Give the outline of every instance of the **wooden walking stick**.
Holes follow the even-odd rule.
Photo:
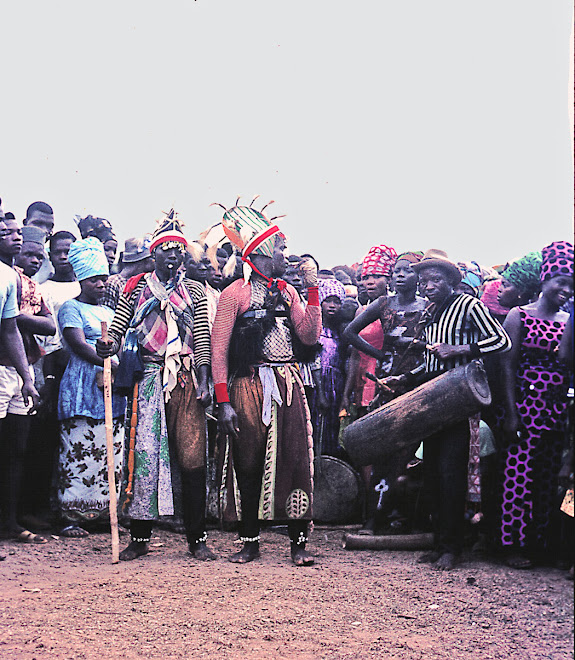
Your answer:
[[[111,358],[105,358],[103,375],[104,389],[105,417],[106,442],[107,456],[107,472],[109,491],[109,513],[111,532],[112,554],[112,563],[119,563],[119,536],[117,510],[117,500],[115,474],[115,466],[113,432],[112,393],[111,366]],[[108,341],[108,333],[107,322],[101,322],[102,337],[102,341]]]

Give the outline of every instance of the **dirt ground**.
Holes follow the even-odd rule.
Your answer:
[[[573,659],[573,583],[565,579],[565,572],[554,569],[519,571],[466,556],[464,563],[451,573],[439,573],[415,562],[419,553],[391,551],[349,551],[342,548],[343,529],[316,526],[309,544],[317,565],[298,569],[289,562],[288,538],[271,530],[263,533],[261,559],[242,567],[228,562],[225,557],[236,549],[234,533],[211,531],[210,544],[219,554],[218,562],[199,563],[188,555],[184,537],[161,529],[154,533],[150,555],[129,563],[111,564],[109,534],[98,534],[78,540],[52,538],[46,546],[31,546],[10,542],[0,542],[2,585],[0,597],[0,658],[125,658],[282,658],[315,659],[326,658],[455,659]],[[122,535],[121,548],[127,543],[127,535]]]

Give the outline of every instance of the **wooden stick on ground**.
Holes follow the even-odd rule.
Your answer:
[[[113,432],[112,393],[111,370],[111,358],[104,358],[104,392],[105,414],[106,445],[107,453],[107,472],[109,491],[109,513],[111,532],[112,554],[112,563],[119,563],[119,536],[117,510],[117,500],[115,474],[115,466]],[[106,322],[101,322],[102,336],[103,341],[108,341],[108,330]]]

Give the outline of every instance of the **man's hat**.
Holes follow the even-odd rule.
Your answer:
[[[151,243],[149,247],[150,252],[153,252],[156,247],[163,244],[163,249],[167,249],[180,246],[187,247],[188,243],[183,233],[180,222],[177,218],[177,214],[173,208],[159,221],[158,226],[152,235]]]
[[[22,237],[23,243],[30,242],[39,244],[43,247],[45,243],[47,237],[47,233],[40,228],[32,225],[27,226],[23,226],[21,232],[22,230]]]
[[[122,261],[125,263],[132,263],[140,261],[150,257],[151,255],[149,247],[151,242],[151,235],[147,235],[141,238],[132,237],[125,240],[125,246],[122,257]]]
[[[455,286],[461,282],[462,274],[456,264],[449,260],[446,252],[436,249],[429,249],[424,255],[420,262],[412,264],[412,269],[419,274],[424,269],[433,267],[440,268],[447,272],[452,276],[453,284]]]

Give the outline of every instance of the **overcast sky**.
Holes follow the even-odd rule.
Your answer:
[[[293,252],[315,253],[324,267],[361,260],[371,244],[385,243],[399,250],[442,248],[455,260],[475,259],[485,265],[499,264],[558,239],[573,239],[573,213],[571,28],[573,13],[571,0],[303,0],[175,0],[167,2],[20,1],[5,3],[0,11],[2,104],[0,128],[0,198],[21,220],[29,203],[40,199],[53,205],[58,229],[74,229],[72,215],[90,213],[110,219],[121,239],[153,230],[160,213],[175,204],[190,239],[221,218],[221,208],[208,206],[215,201],[231,206],[239,194],[247,203],[258,192],[264,201],[275,200],[269,215],[286,214],[282,224]]]

